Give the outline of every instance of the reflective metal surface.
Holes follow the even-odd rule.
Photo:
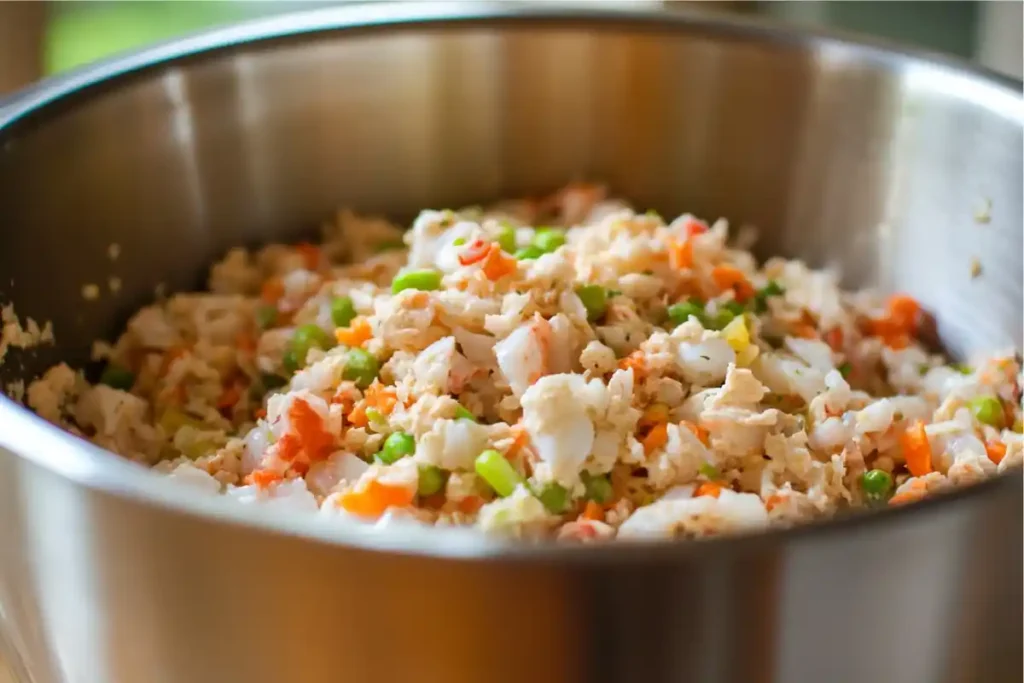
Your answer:
[[[1020,87],[960,67],[842,41],[705,18],[461,5],[335,9],[225,30],[159,48],[39,87],[0,107],[0,302],[13,301],[19,313],[55,323],[58,346],[10,355],[0,370],[0,383],[28,378],[59,358],[85,363],[92,339],[110,336],[158,287],[198,288],[207,265],[230,246],[299,238],[340,204],[407,218],[422,206],[444,207],[549,189],[574,176],[602,179],[641,206],[729,218],[761,227],[760,249],[839,268],[847,285],[907,290],[937,314],[941,338],[954,353],[1022,344],[1022,101]],[[675,681],[1007,681],[1021,678],[1021,482],[1018,475],[906,510],[785,533],[701,543],[616,548],[514,548],[454,531],[376,537],[202,500],[56,431],[0,398],[0,637],[27,679],[39,683],[171,683],[308,681],[578,682]],[[121,278],[122,290],[85,302],[81,286]],[[118,261],[107,258],[110,243],[122,246]]]

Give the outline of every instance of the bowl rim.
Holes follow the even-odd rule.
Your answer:
[[[203,495],[56,427],[0,393],[0,448],[57,476],[95,492],[186,517],[347,548],[465,560],[511,560],[537,562],[623,562],[676,561],[710,553],[731,555],[770,551],[791,543],[878,530],[878,525],[910,524],[926,515],[979,503],[979,498],[1021,488],[1022,478],[1013,471],[909,505],[877,511],[860,511],[790,527],[686,541],[663,540],[590,545],[549,542],[533,544],[492,537],[470,529],[395,525],[382,530],[369,525],[310,521],[311,514],[276,509],[272,506],[242,506],[222,495]],[[668,33],[692,31],[765,43],[848,50],[861,59],[881,63],[887,69],[924,66],[995,90],[990,104],[1024,123],[1024,101],[1021,82],[959,59],[829,30],[812,30],[759,19],[673,9],[557,4],[542,6],[488,2],[403,2],[320,8],[255,19],[210,29],[115,56],[42,81],[0,101],[0,144],[22,123],[28,123],[79,96],[94,96],[105,87],[118,87],[144,73],[197,59],[215,58],[227,51],[340,32],[408,28],[530,24],[543,23],[559,26],[583,25],[595,28],[649,29]]]

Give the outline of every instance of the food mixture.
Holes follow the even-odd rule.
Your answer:
[[[46,419],[127,458],[152,466],[178,482],[249,505],[271,505],[317,513],[342,523],[471,525],[493,533],[583,541],[705,535],[792,524],[855,507],[906,504],[952,486],[969,484],[1022,464],[1021,358],[1010,349],[960,366],[928,351],[921,340],[930,320],[913,298],[840,291],[834,274],[778,258],[759,267],[750,252],[727,244],[727,225],[684,215],[671,221],[606,199],[600,187],[577,183],[541,200],[512,201],[485,209],[423,211],[407,232],[382,220],[342,213],[325,230],[323,243],[233,250],[211,270],[208,293],[175,295],[138,311],[115,346],[96,345],[106,369],[95,386],[65,364],[53,368],[28,388],[28,404]]]

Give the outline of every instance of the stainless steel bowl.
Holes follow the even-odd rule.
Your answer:
[[[10,354],[0,372],[2,383],[28,378],[60,358],[85,363],[92,339],[111,336],[157,287],[197,288],[207,265],[231,245],[298,239],[339,204],[408,217],[420,207],[456,205],[552,188],[575,176],[607,180],[616,192],[666,213],[684,210],[761,227],[761,249],[840,268],[846,285],[908,290],[937,314],[940,335],[955,354],[1022,343],[1022,87],[956,63],[789,30],[677,14],[460,4],[332,9],[221,30],[125,57],[36,87],[0,105],[0,301],[13,300],[18,313],[55,323],[57,346]],[[1022,576],[1021,478],[1016,475],[910,508],[759,536],[673,544],[588,548],[511,546],[456,530],[374,535],[201,499],[45,424],[11,401],[0,400],[0,632],[25,680],[41,683],[414,681],[456,683],[699,681],[1020,681]],[[82,284],[106,282],[120,277],[121,291],[83,301]],[[120,260],[106,256],[110,243],[121,244]]]

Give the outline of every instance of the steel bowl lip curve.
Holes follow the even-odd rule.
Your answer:
[[[912,505],[867,512],[780,529],[690,541],[617,542],[610,544],[586,545],[548,542],[537,544],[510,541],[459,528],[426,528],[402,524],[379,530],[365,524],[342,524],[264,505],[242,505],[223,496],[201,494],[63,431],[0,393],[0,446],[64,479],[94,491],[182,515],[242,528],[362,550],[480,561],[575,562],[619,562],[680,561],[714,555],[773,551],[783,544],[872,530],[874,525],[912,523],[914,516],[979,502],[975,498],[1022,486],[1019,473],[1013,472]],[[645,27],[661,31],[695,31],[772,43],[791,43],[844,50],[861,60],[880,61],[888,67],[924,67],[990,90],[992,109],[1024,123],[1024,103],[1020,82],[958,60],[885,45],[882,41],[853,40],[838,33],[775,26],[763,21],[675,11],[612,7],[546,6],[451,2],[378,4],[313,9],[212,29],[115,57],[45,81],[0,104],[0,145],[15,126],[77,96],[90,94],[100,87],[121,85],[133,75],[241,46],[346,30],[379,29],[464,23],[512,26],[520,20],[611,27]]]

